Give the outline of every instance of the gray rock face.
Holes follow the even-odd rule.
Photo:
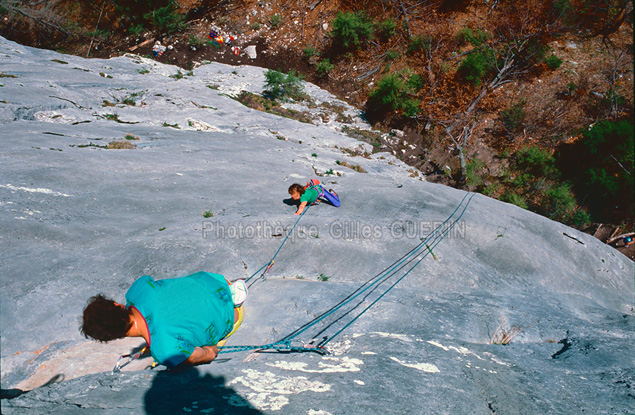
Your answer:
[[[241,352],[221,355],[214,363],[178,373],[145,369],[149,359],[140,359],[117,374],[110,373],[119,355],[138,349],[140,341],[127,339],[102,345],[83,339],[78,331],[80,313],[89,296],[101,292],[121,301],[132,282],[143,274],[160,279],[186,275],[201,270],[220,273],[231,279],[248,277],[269,260],[295,222],[294,207],[285,204],[288,186],[333,170],[320,179],[341,196],[342,208],[322,204],[310,208],[281,250],[266,280],[256,280],[246,304],[247,319],[228,345],[256,345],[276,341],[331,308],[418,244],[450,215],[466,196],[465,192],[425,182],[392,155],[354,156],[370,149],[343,134],[337,121],[321,121],[322,103],[335,103],[336,99],[313,85],[305,86],[315,100],[313,125],[249,109],[228,96],[244,90],[260,93],[264,80],[262,68],[200,65],[191,74],[135,56],[93,61],[25,47],[0,38],[0,139],[0,244],[3,414],[173,414],[177,413],[250,414],[581,414],[635,413],[634,262],[589,236],[516,207],[476,194],[458,223],[419,265],[326,346],[331,354]],[[344,325],[382,295],[409,268],[403,268],[342,316],[336,315],[296,338],[304,344]],[[337,102],[358,127],[367,128],[356,110]],[[132,149],[104,149],[113,140],[137,145]],[[491,343],[498,333],[513,337],[507,346]],[[337,163],[360,166],[364,173]]]

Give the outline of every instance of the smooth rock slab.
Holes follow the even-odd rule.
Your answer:
[[[202,270],[221,273],[231,279],[249,277],[272,257],[297,218],[285,200],[290,183],[302,183],[331,169],[341,174],[319,178],[342,197],[341,209],[322,204],[310,208],[281,251],[268,277],[251,286],[244,325],[229,343],[255,345],[276,341],[328,310],[396,261],[451,216],[466,196],[465,192],[425,182],[396,158],[384,153],[361,157],[370,148],[341,133],[339,123],[303,123],[246,108],[227,95],[247,90],[258,94],[264,83],[263,69],[212,64],[197,67],[191,76],[176,79],[177,68],[134,56],[95,61],[25,47],[0,38],[1,71],[17,76],[2,78],[0,113],[0,265],[3,414],[86,413],[118,413],[417,414],[509,414],[632,413],[634,406],[634,262],[588,235],[519,208],[476,194],[454,228],[417,267],[326,346],[331,355],[245,352],[221,355],[216,362],[180,373],[144,369],[150,360],[139,360],[117,375],[109,373],[120,355],[138,349],[139,342],[127,340],[100,346],[79,336],[79,316],[88,298],[100,291],[122,302],[129,285],[142,274],[166,279]],[[301,343],[331,335],[364,310],[405,272],[406,268],[364,298],[297,337]],[[132,150],[105,149],[112,140],[125,140],[127,135],[138,137]],[[337,102],[333,96],[307,83],[306,88],[318,103]],[[516,335],[508,346],[489,344],[497,330]],[[121,100],[135,93],[136,105],[104,106],[104,100]],[[368,128],[355,109],[347,108],[356,125]],[[366,173],[342,166],[336,161],[361,166]]]

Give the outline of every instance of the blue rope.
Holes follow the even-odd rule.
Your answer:
[[[248,278],[244,282],[248,282],[263,269],[267,268],[259,277],[258,279],[263,278],[269,270],[273,264],[275,259],[291,234],[300,220],[309,209],[310,205],[307,205],[302,213],[298,218],[291,229],[286,236],[273,256],[270,261],[269,261]],[[254,284],[252,283],[250,286]]]
[[[400,282],[426,258],[431,251],[431,248],[430,251],[425,251],[423,255],[404,275],[399,278],[384,292],[349,322],[333,335],[326,340],[318,344],[323,347],[356,321],[360,317],[369,309],[374,305]],[[444,231],[443,236],[431,247],[433,248],[437,246],[445,237],[463,215],[473,196],[473,193],[457,219],[453,224]]]
[[[449,217],[423,240],[420,244],[411,250],[410,253],[405,255],[399,260],[394,263],[371,280],[375,279],[375,281],[369,284],[367,281],[368,286],[364,288],[360,287],[353,295],[343,301],[335,307],[308,323],[303,327],[290,334],[284,339],[292,339],[315,325],[351,302],[360,295],[374,286],[379,286],[402,268],[407,263],[414,259],[430,240],[435,239],[440,229],[451,219],[461,206],[468,194],[466,194],[457,207]],[[455,223],[461,218],[459,217],[454,223]],[[469,200],[467,204],[469,205]]]
[[[467,193],[449,217],[415,247],[390,266],[365,283],[346,298],[329,310],[277,342],[256,346],[223,346],[218,353],[227,353],[258,349],[263,350],[272,349],[280,351],[309,351],[324,353],[323,347],[356,321],[362,315],[382,298],[395,286],[401,281],[425,259],[432,249],[439,244],[462,217],[475,194]],[[371,288],[375,287],[360,302],[359,304],[334,321],[331,325],[351,312],[376,289],[419,256],[424,248],[428,249],[424,253],[406,273],[399,278],[376,299],[333,335],[327,338],[314,347],[290,347],[290,341],[329,316],[333,314]],[[462,206],[461,214],[444,230],[446,225]],[[469,194],[470,197],[462,208],[463,203]],[[320,333],[329,328],[330,324],[327,328],[323,329]],[[280,251],[282,244],[276,253]]]
[[[276,342],[263,345],[249,346],[223,346],[219,348],[219,354],[255,350],[275,350],[279,352],[314,352],[322,354],[327,354],[328,352],[322,346],[292,346],[290,340],[281,340]]]

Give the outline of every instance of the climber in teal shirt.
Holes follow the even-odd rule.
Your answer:
[[[100,341],[107,341],[125,337],[144,337],[155,360],[169,367],[173,367],[185,362],[192,364],[209,363],[218,355],[218,349],[241,324],[243,316],[242,303],[246,294],[246,286],[242,280],[231,283],[221,275],[204,272],[199,272],[182,278],[155,280],[149,276],[144,276],[135,281],[126,294],[126,307],[100,295],[93,297],[84,311],[82,331],[86,337],[90,337]]]

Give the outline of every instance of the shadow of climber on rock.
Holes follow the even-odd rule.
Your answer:
[[[290,198],[283,199],[283,203],[289,206],[299,206],[300,202],[299,200],[294,200],[294,199],[290,197]]]
[[[225,386],[225,378],[221,376],[217,377],[210,374],[200,375],[196,368],[190,367],[183,370],[158,372],[144,398],[145,410],[146,414],[151,415],[198,414],[233,415],[253,415],[262,414],[231,388]]]

